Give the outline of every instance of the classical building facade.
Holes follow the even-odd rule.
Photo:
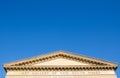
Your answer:
[[[116,74],[115,72],[118,66],[116,63],[114,63],[97,59],[84,56],[74,54],[62,51],[58,51],[60,52],[56,52],[49,54],[44,55],[31,58],[14,62],[6,64],[3,65],[6,72],[6,77],[4,78],[117,78]]]

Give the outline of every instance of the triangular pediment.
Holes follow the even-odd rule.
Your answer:
[[[11,69],[12,67],[12,71],[13,70],[15,66],[15,70],[16,68],[23,69],[23,68],[27,69],[28,67],[32,69],[34,68],[37,69],[41,69],[39,68],[44,69],[42,68],[46,69],[51,68],[51,67],[55,69],[62,69],[61,67],[65,67],[67,68],[70,67],[70,69],[77,69],[81,68],[84,69],[88,69],[89,66],[90,69],[95,68],[104,68],[104,69],[109,67],[110,68],[116,69],[119,66],[115,63],[109,62],[108,61],[100,60],[98,59],[85,56],[83,56],[75,54],[69,53],[70,52],[58,51],[60,52],[56,52],[49,54],[44,55],[31,58],[23,60],[21,60],[19,61],[6,64],[4,64],[4,67],[7,71],[7,69]],[[66,68],[64,68],[62,68],[64,69]],[[71,68],[72,67],[74,68]],[[77,67],[79,68],[76,68]]]

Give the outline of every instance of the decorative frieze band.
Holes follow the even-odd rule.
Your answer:
[[[25,76],[30,75],[35,76],[33,75],[37,76],[35,75],[46,76],[60,76],[58,75],[63,76],[72,76],[76,75],[74,76],[81,75],[104,75],[108,74],[111,75],[116,73],[113,71],[101,71],[95,70],[97,71],[11,71],[6,74],[9,75],[19,75],[20,77],[20,75],[24,76],[25,74]]]

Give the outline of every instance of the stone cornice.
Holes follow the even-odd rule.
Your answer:
[[[96,58],[92,58],[90,57],[77,55],[69,53],[63,52],[55,52],[57,53],[48,54],[41,56],[31,58],[24,60],[19,61],[6,64],[3,65],[9,65],[14,66],[12,65],[18,66],[25,65],[34,64],[40,62],[48,61],[53,59],[60,58],[71,59],[71,60],[84,62],[89,64],[92,63],[90,64],[94,64],[98,65],[96,64],[101,65],[118,65],[115,63],[106,61],[97,59]]]
[[[13,70],[11,71],[18,70],[34,70],[32,71],[37,70],[35,71],[40,70],[97,70],[95,69],[100,70],[113,70],[117,68],[113,66],[27,66],[29,67],[25,66],[10,66],[12,67],[7,66],[4,68],[8,71]]]

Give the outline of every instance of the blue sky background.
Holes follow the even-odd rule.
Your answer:
[[[120,64],[120,0],[14,0],[0,0],[0,78],[4,78],[5,74],[5,72],[2,66],[2,64],[30,57],[36,56],[47,53],[62,50],[69,51],[78,54],[80,54],[97,58],[114,62]],[[118,68],[117,73],[118,77],[120,77],[120,68]]]

